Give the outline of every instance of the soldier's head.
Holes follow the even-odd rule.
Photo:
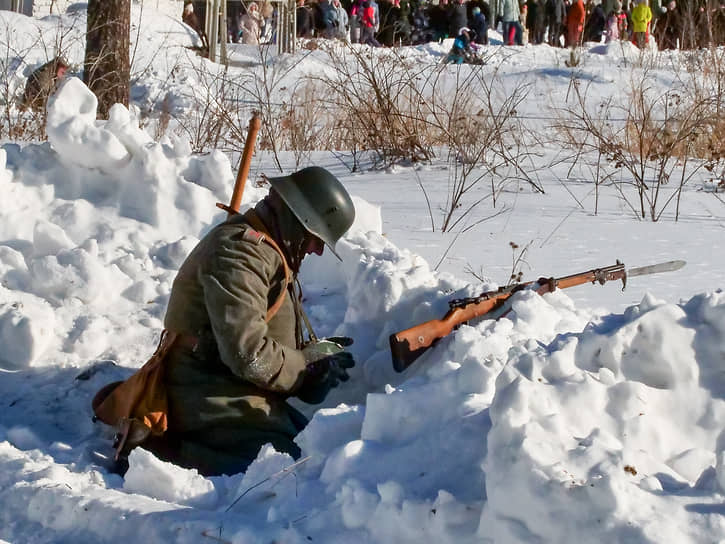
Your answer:
[[[65,74],[69,68],[69,64],[64,57],[60,56],[54,59],[55,69],[55,77],[60,80]]]
[[[304,230],[304,237],[299,246],[303,256],[314,252],[321,256],[325,245],[340,259],[335,247],[337,242],[347,231],[354,221],[355,213],[353,202],[346,190],[339,180],[328,171],[320,167],[309,167],[286,176],[269,178],[272,190],[285,204]]]

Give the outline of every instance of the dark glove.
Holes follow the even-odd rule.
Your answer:
[[[352,344],[352,339],[335,338],[339,343],[328,338],[307,346],[302,350],[307,363],[304,381],[296,396],[301,400],[311,404],[318,404],[322,402],[332,388],[349,379],[348,369],[354,367],[354,360],[352,354],[343,350],[343,346]]]
[[[307,375],[311,377],[318,377],[319,380],[327,381],[331,387],[336,387],[341,382],[349,381],[349,375],[346,371],[354,366],[354,360],[352,354],[348,352],[342,351],[335,354],[330,355],[316,361],[309,363],[306,368]]]

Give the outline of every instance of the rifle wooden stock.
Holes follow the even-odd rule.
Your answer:
[[[614,265],[558,278],[541,278],[536,282],[528,282],[500,288],[499,290],[484,293],[469,303],[453,305],[443,318],[429,321],[391,335],[389,339],[394,369],[400,373],[407,368],[439,339],[445,337],[461,324],[499,309],[515,292],[528,288],[535,288],[539,294],[550,292],[558,288],[568,288],[587,283],[603,283],[621,279],[626,285],[626,270],[621,262]],[[494,316],[499,317],[507,312]]]
[[[256,111],[250,121],[250,123],[235,183],[229,206],[217,202],[217,207],[221,208],[228,212],[228,218],[238,213],[251,164],[257,134],[261,126],[261,119]]]

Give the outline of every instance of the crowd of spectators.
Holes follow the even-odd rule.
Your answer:
[[[472,44],[487,45],[489,29],[499,30],[504,45],[547,44],[558,47],[566,47],[586,42],[600,43],[626,39],[645,48],[653,35],[660,49],[675,48],[695,48],[725,44],[725,0],[670,0],[665,6],[657,0],[296,0],[296,31],[299,38],[338,39],[375,46],[415,45],[459,37],[464,27]],[[260,2],[227,2],[229,41],[255,44],[274,41],[275,4],[264,0]],[[193,2],[196,14],[205,2]],[[185,5],[192,4],[191,0],[185,0]]]
[[[413,45],[460,37],[461,29],[466,28],[472,44],[487,45],[489,28],[500,31],[504,45],[518,45],[547,43],[552,46],[566,47],[584,42],[609,42],[615,40],[629,40],[639,47],[647,47],[652,34],[661,48],[694,48],[725,44],[725,0],[671,0],[664,6],[657,0],[353,0],[336,0],[336,14],[332,13],[327,0],[298,0],[297,17],[297,37],[332,37],[375,46]]]

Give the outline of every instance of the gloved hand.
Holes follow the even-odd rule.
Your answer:
[[[305,357],[306,363],[311,363],[342,351],[353,343],[352,339],[348,337],[331,337],[321,339],[315,342],[311,342],[302,348],[302,351]]]
[[[352,339],[340,337],[324,339],[307,346],[302,350],[307,362],[306,373],[303,384],[297,394],[298,398],[311,404],[317,404],[323,401],[330,389],[349,379],[348,369],[354,367],[354,360],[351,353],[343,351],[344,347],[352,344]]]

